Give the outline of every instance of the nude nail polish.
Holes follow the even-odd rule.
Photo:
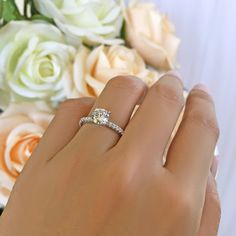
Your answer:
[[[170,76],[174,77],[178,79],[183,86],[183,84],[182,77],[180,73],[179,72],[175,70],[170,70],[172,71],[169,71],[163,75],[166,76]]]
[[[194,85],[193,90],[201,90],[205,92],[209,93],[209,91],[205,85],[203,84],[199,84],[195,86]]]

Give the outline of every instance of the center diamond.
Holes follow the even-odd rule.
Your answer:
[[[109,120],[110,112],[109,112],[104,109],[95,109],[95,110],[92,114],[91,116],[94,122],[95,123],[99,125],[101,125],[106,124]]]

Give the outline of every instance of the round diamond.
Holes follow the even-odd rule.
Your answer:
[[[94,122],[95,123],[99,125],[103,125],[107,123],[109,120],[110,112],[109,112],[104,109],[95,109],[95,111],[93,112],[91,116]]]

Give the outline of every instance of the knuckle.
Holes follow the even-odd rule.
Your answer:
[[[116,77],[115,77],[110,80],[109,81],[107,85],[109,87],[115,88],[121,90],[127,91],[131,94],[139,94],[144,92],[146,88],[146,86],[144,82],[138,78],[133,76],[118,76]]]
[[[185,118],[192,122],[196,125],[205,129],[214,135],[216,139],[218,139],[220,132],[220,131],[215,113],[214,108],[214,103],[210,95],[207,93],[203,91],[199,90],[193,90],[189,96],[188,101],[187,101],[189,109],[186,110]]]
[[[131,182],[128,171],[127,172],[125,168],[118,168],[120,169],[116,170],[114,178],[115,178],[116,188],[120,196],[127,196],[131,189]]]
[[[75,108],[78,109],[76,110],[81,109],[85,107],[92,106],[94,102],[94,99],[92,98],[79,98],[75,99],[68,99],[64,101],[59,105],[59,110],[58,108],[59,112],[61,110],[73,109]]]
[[[183,217],[185,216],[187,217],[192,214],[195,205],[194,200],[194,196],[193,198],[192,194],[187,193],[187,191],[183,192],[181,191],[175,187],[170,191],[168,192],[169,202],[174,203],[175,205],[175,211],[178,217],[179,216]],[[173,189],[174,189],[176,190],[173,191]]]
[[[120,196],[124,196],[128,197],[127,196],[130,191],[130,184],[128,176],[128,174],[124,172],[126,171],[118,171],[117,173],[116,184],[116,188]]]
[[[187,119],[189,123],[190,122],[199,127],[207,130],[209,133],[213,134],[216,139],[218,139],[220,132],[217,121],[215,117],[215,116],[209,114],[208,111],[206,111],[198,109],[193,109],[187,113],[184,119]]]
[[[192,100],[192,102],[196,101],[196,102],[200,100],[201,101],[207,102],[213,105],[214,104],[213,100],[210,95],[206,92],[201,90],[195,89],[193,90],[192,90],[189,96],[189,100]]]
[[[62,110],[74,107],[80,105],[80,103],[79,99],[68,99],[64,101],[60,104],[59,109],[60,110]]]
[[[110,170],[112,174],[113,181],[112,182],[114,183],[116,190],[116,195],[122,198],[128,198],[132,193],[135,186],[133,179],[133,177],[134,177],[129,164],[126,163],[126,162],[119,159],[117,159],[112,161],[111,169]],[[124,153],[121,154],[124,156]]]
[[[175,106],[180,106],[181,108],[184,104],[184,98],[182,90],[175,86],[174,83],[172,86],[171,84],[157,83],[151,89],[156,95],[166,102]]]

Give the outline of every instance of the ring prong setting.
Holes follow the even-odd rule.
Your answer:
[[[95,124],[101,125],[105,125],[109,122],[110,114],[112,113],[104,109],[98,108],[97,108],[92,112],[91,117],[93,120]]]
[[[111,129],[117,133],[117,134],[121,136],[124,134],[124,130],[118,125],[109,120],[111,112],[101,108],[96,108],[89,116],[81,118],[79,124],[81,128],[84,124],[94,124],[102,126],[105,126]]]

